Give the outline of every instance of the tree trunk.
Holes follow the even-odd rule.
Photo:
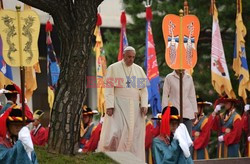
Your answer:
[[[86,72],[88,64],[89,55],[91,54],[91,40],[93,32],[95,25],[95,17],[91,22],[87,21],[79,26],[76,26],[74,30],[69,31],[65,32],[66,31],[59,27],[59,35],[61,42],[62,57],[61,60],[61,70],[57,88],[55,98],[52,114],[50,125],[50,133],[49,137],[48,150],[52,152],[67,154],[73,154],[78,147],[79,139],[80,123],[80,119],[82,111],[82,106],[85,98],[86,92],[85,84],[86,80]],[[62,24],[61,19],[55,19],[55,23]]]
[[[76,149],[78,148],[80,128],[80,121],[83,103],[86,96],[86,74],[88,63],[90,53],[91,55],[92,46],[91,41],[96,23],[97,13],[97,8],[103,0],[25,0],[20,0],[20,1],[37,8],[50,13],[58,30],[57,32],[61,42],[61,59],[60,68],[61,70],[56,91],[50,124],[50,129],[48,147],[49,152],[68,154],[74,154]]]

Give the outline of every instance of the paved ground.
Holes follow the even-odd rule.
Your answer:
[[[194,164],[250,164],[250,158],[243,157],[245,158],[236,158],[222,159],[218,159],[204,160],[200,160],[194,161]]]
[[[143,162],[134,155],[132,153],[128,152],[105,152],[105,154],[111,158],[115,161],[116,161],[121,164],[144,164],[144,162]]]
[[[104,153],[115,161],[121,164],[143,164],[143,162],[134,155],[132,153],[128,152],[106,152]],[[198,160],[194,161],[194,164],[250,164],[250,158],[243,157],[245,158],[236,158],[224,159],[220,159],[202,160]]]

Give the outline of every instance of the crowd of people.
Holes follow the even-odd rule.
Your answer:
[[[183,124],[181,121],[180,115],[179,86],[180,70],[175,70],[171,73],[167,75],[164,82],[162,100],[162,112],[153,118],[147,117],[148,107],[148,102],[147,81],[142,80],[147,78],[142,68],[134,63],[136,52],[133,47],[128,46],[124,51],[124,59],[109,66],[105,78],[106,87],[105,91],[106,111],[104,115],[97,124],[94,123],[93,116],[99,113],[84,105],[82,108],[82,114],[79,145],[78,153],[114,151],[125,152],[130,152],[142,161],[148,163],[193,163],[193,160],[202,159],[209,159],[209,154],[208,149],[210,141],[211,131],[217,132],[218,136],[217,154],[219,158],[249,156],[249,150],[244,154],[240,154],[240,145],[239,143],[242,138],[242,130],[247,134],[246,143],[246,150],[248,150],[250,141],[249,132],[249,123],[250,105],[246,104],[244,108],[244,113],[242,116],[236,112],[236,107],[239,102],[237,99],[229,98],[224,96],[216,100],[213,106],[214,110],[211,114],[206,116],[203,111],[212,106],[212,103],[205,101],[201,98],[196,96],[195,89],[192,77],[184,71],[183,80]],[[22,163],[38,163],[34,151],[34,145],[44,146],[47,142],[49,133],[49,129],[42,126],[41,121],[44,114],[43,110],[37,110],[32,113],[26,104],[25,107],[25,124],[23,120],[22,108],[17,105],[17,95],[20,94],[20,89],[15,85],[7,85],[0,93],[5,95],[7,102],[5,106],[0,106],[0,162],[15,163],[19,160]],[[140,83],[132,84],[140,78]],[[109,79],[124,79],[110,81]]]

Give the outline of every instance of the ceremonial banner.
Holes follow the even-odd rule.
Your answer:
[[[147,74],[147,77],[150,83],[150,84],[148,87],[148,97],[149,103],[151,107],[153,116],[155,116],[159,113],[161,113],[161,105],[159,89],[159,81],[160,83],[159,74],[157,60],[156,55],[155,46],[153,38],[152,30],[151,26],[152,14],[151,9],[152,8],[148,7],[146,9],[146,20],[147,18],[146,27],[146,42],[145,61],[145,66]]]
[[[47,21],[45,30],[46,32],[46,36],[47,54],[47,71],[48,89],[48,101],[50,109],[52,109],[55,95],[54,94],[56,88],[60,73],[60,69],[54,48],[53,46],[51,37],[52,25],[50,22],[51,21]]]
[[[120,17],[121,25],[120,39],[119,50],[118,57],[118,61],[122,60],[123,58],[123,53],[124,49],[128,46],[128,41],[126,35],[126,15],[124,10],[121,14],[121,19]]]
[[[3,47],[1,35],[0,36],[0,90],[2,87],[3,89],[5,85],[12,84],[12,80],[13,80],[11,67],[7,64],[6,63],[3,59]],[[0,0],[0,12],[3,8],[3,4],[2,0]]]
[[[211,60],[211,65],[212,81],[212,85],[219,95],[222,95],[223,91],[224,93],[225,91],[229,98],[235,98],[235,95],[233,90],[232,87],[228,70],[225,56],[222,41],[220,31],[218,16],[218,14],[215,4],[214,6],[213,24],[212,29],[212,41]]]
[[[165,16],[163,20],[162,27],[166,49],[165,50],[165,59],[168,66],[173,69],[189,69],[194,67],[197,61],[197,46],[199,35],[200,29],[200,25],[199,21],[197,17],[193,15],[186,15],[182,17],[173,14],[169,14]]]
[[[97,92],[97,106],[98,110],[101,114],[105,113],[106,106],[105,103],[104,93],[105,91],[103,77],[105,76],[106,70],[106,62],[105,53],[103,49],[103,43],[100,29],[101,23],[101,17],[99,13],[97,23],[94,34],[96,37],[96,43],[94,49],[94,50],[96,54],[96,68]]]
[[[37,89],[37,86],[36,73],[41,73],[40,67],[39,63],[36,63],[34,66],[28,67],[25,68],[25,89],[26,87],[25,92],[25,98],[29,101],[33,94],[33,91]]]
[[[1,26],[0,34],[2,38],[3,44],[3,57],[6,63],[11,66],[32,66],[38,62],[38,46],[37,46],[40,27],[40,23],[39,16],[34,11],[30,10],[25,10],[21,12],[17,12],[9,10],[0,10],[0,28]],[[22,61],[21,59],[22,56]]]
[[[7,64],[5,62],[3,59],[2,43],[2,40],[0,35],[0,90],[2,87],[3,89],[5,85],[12,84],[12,80],[13,80],[11,67]]]
[[[25,98],[29,101],[33,94],[33,91],[37,89],[36,73],[41,73],[39,62],[32,66],[26,67],[25,68]],[[31,6],[30,6],[26,4],[24,4],[24,10],[31,10]]]
[[[245,42],[244,38],[246,35],[247,31],[242,19],[241,2],[241,0],[237,7],[239,7],[240,11],[237,12],[236,19],[236,32],[235,43],[233,59],[233,70],[235,71],[235,75],[239,78],[239,82],[238,95],[243,98],[244,102],[247,103],[247,98],[246,89],[250,91],[250,86],[249,73],[247,61],[245,46]]]

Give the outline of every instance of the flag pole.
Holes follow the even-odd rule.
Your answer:
[[[184,13],[182,9],[180,11],[179,9],[180,21],[181,21],[180,28],[180,45],[181,43],[180,48],[180,58],[181,62],[180,60],[181,68],[179,73],[179,77],[180,83],[179,81],[180,95],[180,122],[183,123],[183,74],[184,72],[182,62],[182,46],[183,42],[182,33],[183,32],[182,29],[182,23],[183,13]]]
[[[4,1],[0,0],[0,10],[3,9],[3,2]]]
[[[20,57],[20,73],[21,89],[21,97],[22,109],[22,113],[23,125],[25,125],[25,97],[24,93],[25,85],[24,87],[25,73],[25,69],[23,65],[22,47],[21,41],[22,43],[21,36],[21,26],[20,28],[21,24],[20,15],[21,6],[19,5],[17,6],[16,7],[18,21],[18,25],[19,41]]]

